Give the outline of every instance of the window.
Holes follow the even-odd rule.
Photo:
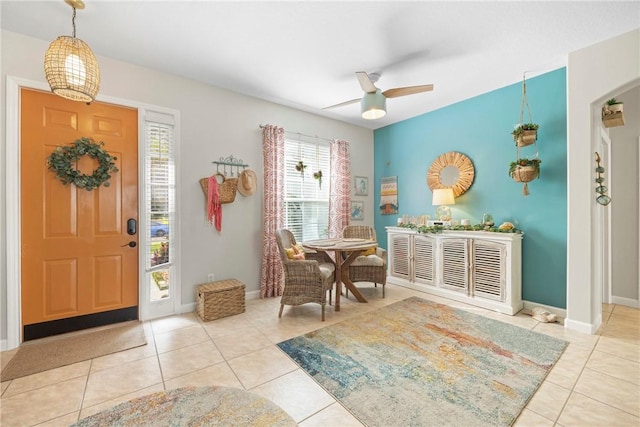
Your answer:
[[[172,294],[171,284],[173,261],[173,241],[172,236],[175,229],[175,177],[173,121],[173,117],[168,115],[148,112],[145,117],[145,142],[146,146],[145,171],[146,196],[145,203],[147,249],[145,266],[146,280],[149,287],[149,301],[154,301],[170,298]]]
[[[328,143],[316,142],[312,143],[289,139],[285,139],[285,199],[285,227],[291,231],[298,242],[328,237],[329,204],[330,160],[330,152]],[[305,166],[301,171],[297,170],[300,161]],[[318,179],[314,177],[321,171],[322,176]]]

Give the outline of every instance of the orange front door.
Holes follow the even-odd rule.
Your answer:
[[[128,219],[138,220],[138,142],[137,110],[98,102],[88,104],[67,100],[47,92],[21,89],[21,287],[23,340],[137,318],[138,290],[138,248],[127,246],[130,241],[137,244],[138,236],[126,233]],[[112,174],[110,185],[87,191],[72,184],[64,185],[47,166],[47,159],[56,147],[69,145],[81,137],[91,137],[97,142],[103,141],[105,150],[117,158],[115,162],[119,171]],[[98,165],[97,160],[84,155],[74,166],[82,173],[91,175]]]

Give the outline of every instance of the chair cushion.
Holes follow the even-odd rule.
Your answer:
[[[305,258],[305,254],[302,245],[298,244],[296,245],[285,249],[286,254],[288,259],[297,260],[304,260]]]
[[[352,262],[351,266],[384,266],[384,260],[376,255],[366,255],[368,256],[360,255]]]
[[[333,263],[320,263],[319,266],[320,272],[323,278],[323,279],[327,279],[329,277],[334,273],[335,269],[335,267]]]
[[[364,256],[375,255],[376,253],[377,246],[375,246],[371,248],[366,250],[360,254],[360,256]],[[374,240],[371,239],[367,241],[373,242]]]

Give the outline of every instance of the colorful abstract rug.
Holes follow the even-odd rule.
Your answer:
[[[448,306],[413,297],[280,343],[279,347],[362,422],[369,426],[508,426],[512,424],[544,379],[567,345],[565,341]]]
[[[220,427],[254,426],[265,427],[277,426],[281,427],[296,426],[296,422],[278,406],[261,396],[239,389],[217,386],[208,387],[187,387],[154,393],[134,399],[80,420],[70,427],[134,426],[138,427],[142,426],[151,427],[163,426],[180,427],[184,426],[195,427],[215,426]]]

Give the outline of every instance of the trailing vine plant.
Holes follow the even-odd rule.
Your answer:
[[[71,145],[57,147],[47,159],[48,168],[55,173],[57,177],[64,185],[73,184],[88,191],[95,189],[103,185],[107,188],[110,184],[109,181],[112,173],[119,172],[115,164],[116,157],[110,155],[107,151],[102,148],[104,142],[97,143],[91,138],[83,137],[73,142]],[[97,160],[99,165],[90,175],[84,174],[74,167],[74,163],[85,155]]]

